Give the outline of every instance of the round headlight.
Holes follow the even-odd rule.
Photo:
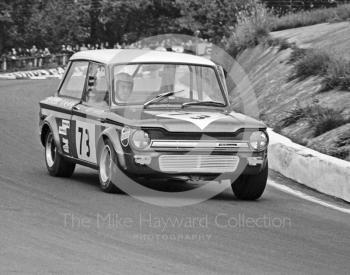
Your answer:
[[[133,146],[137,149],[144,149],[149,145],[151,141],[149,136],[145,131],[141,130],[138,130],[134,132],[132,136],[132,142]]]
[[[249,142],[251,148],[256,151],[261,151],[265,150],[268,144],[268,139],[267,134],[261,131],[256,131],[251,134]]]

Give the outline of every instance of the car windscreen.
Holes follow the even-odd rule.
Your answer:
[[[181,104],[189,102],[213,101],[225,104],[225,100],[223,92],[218,79],[217,73],[213,67],[207,66],[184,64],[167,64],[156,63],[154,64],[137,64],[115,65],[113,69],[113,103],[125,105],[142,104],[154,98],[158,95],[163,93],[174,92],[171,96],[163,98],[153,104]]]

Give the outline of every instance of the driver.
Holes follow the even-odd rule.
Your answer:
[[[117,101],[120,101],[125,102],[130,96],[133,89],[133,82],[132,75],[131,77],[128,73],[124,73],[124,72],[116,75],[115,88],[115,94]]]

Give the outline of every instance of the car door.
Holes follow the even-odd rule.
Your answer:
[[[69,66],[63,81],[62,81],[58,91],[57,96],[51,97],[41,103],[42,112],[47,116],[51,115],[55,120],[57,129],[55,129],[58,133],[59,141],[63,154],[72,157],[73,155],[70,134],[72,111],[74,106],[80,102],[84,89],[88,67],[88,61],[73,61]]]
[[[88,164],[95,165],[97,164],[97,158],[96,145],[100,134],[103,129],[101,121],[104,119],[106,112],[109,108],[109,92],[107,86],[107,71],[105,65],[99,63],[91,62],[89,66],[88,73],[87,82],[81,102],[74,107],[72,113],[72,118],[71,133],[74,144],[73,152],[74,152],[76,158]]]

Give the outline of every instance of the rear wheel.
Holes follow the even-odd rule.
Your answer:
[[[267,162],[265,166],[263,169],[259,174],[253,175],[241,175],[236,181],[231,184],[233,192],[238,199],[247,200],[256,200],[261,197],[265,189],[267,181],[268,175],[268,164]]]
[[[100,187],[104,192],[109,193],[122,193],[122,192],[112,181],[113,166],[116,165],[117,157],[116,159],[116,154],[110,141],[107,139],[101,150],[100,156],[99,159],[99,177]]]
[[[59,177],[69,177],[73,174],[75,167],[75,163],[65,160],[59,153],[52,133],[51,131],[46,135],[45,142],[45,159],[46,165],[50,175],[52,176]]]

